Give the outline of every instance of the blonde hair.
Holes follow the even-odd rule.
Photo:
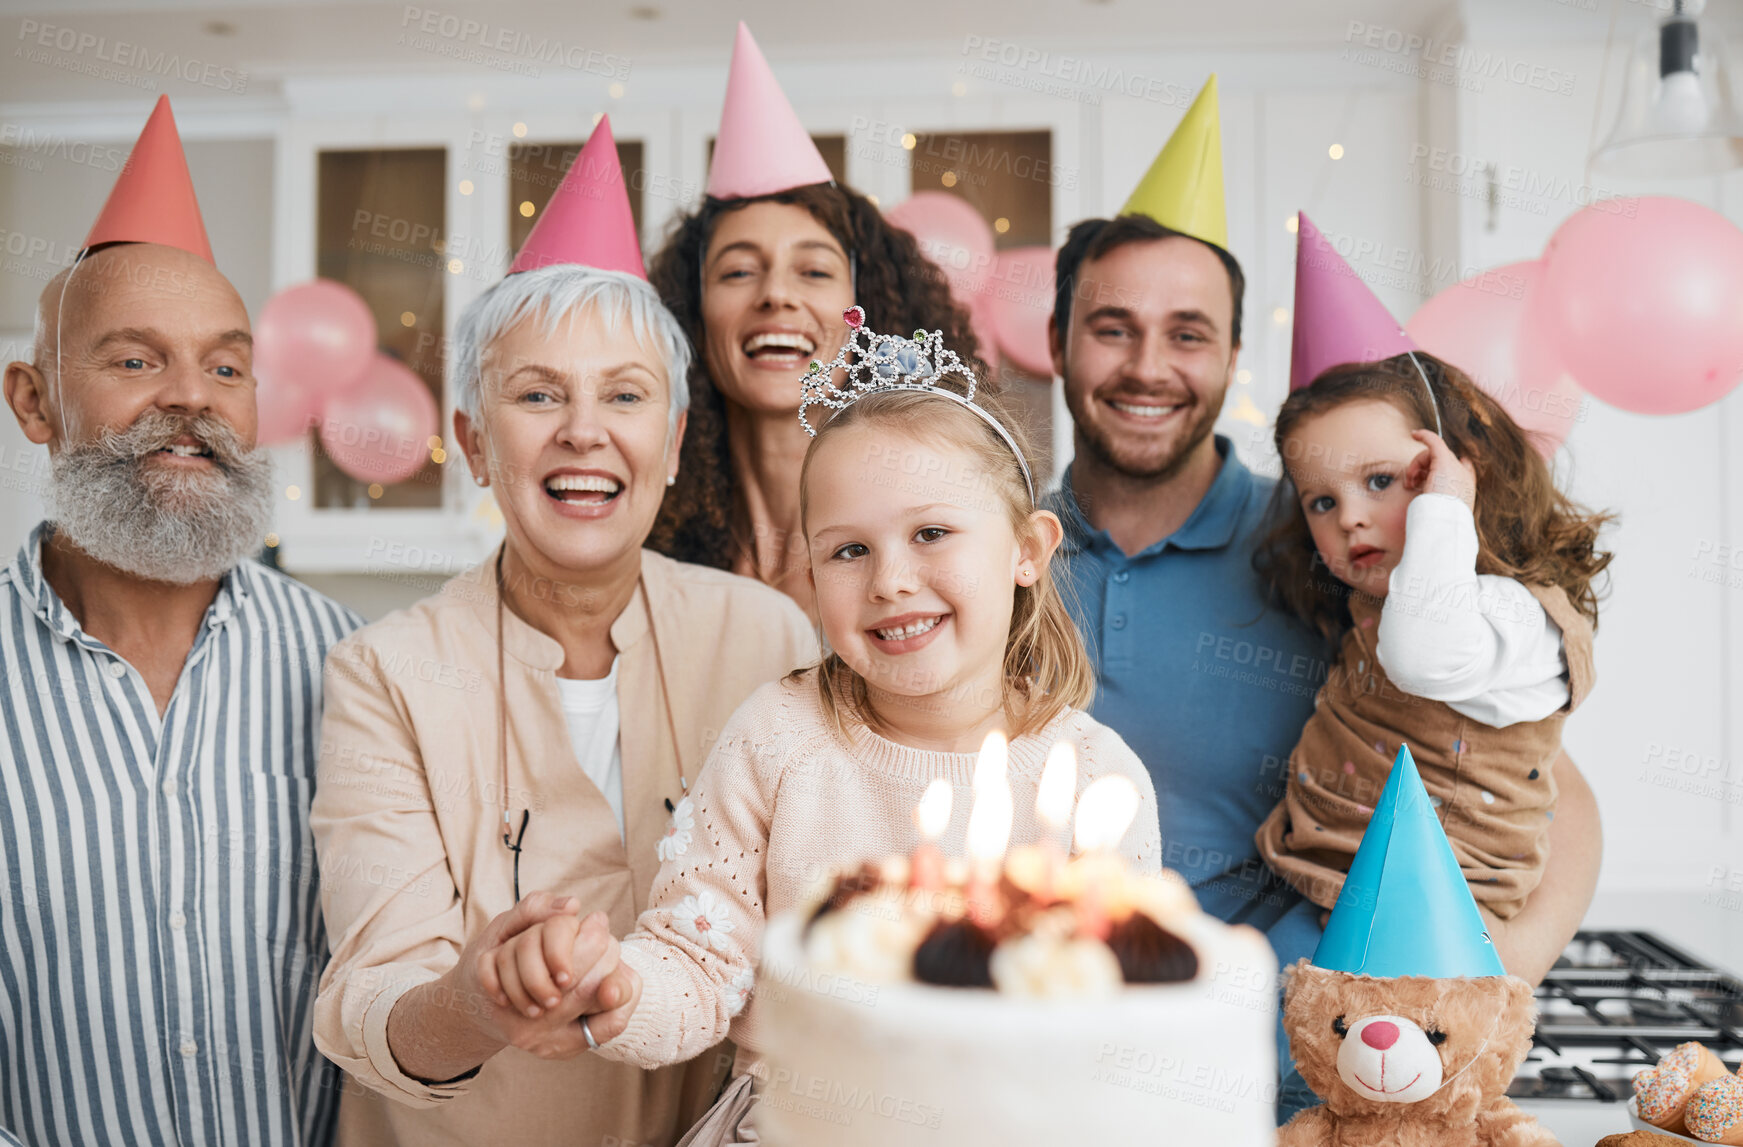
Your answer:
[[[1041,562],[1034,585],[1016,587],[1003,665],[1003,707],[1012,737],[1040,730],[1067,708],[1085,708],[1093,697],[1095,682],[1090,658],[1068,611],[1050,563]],[[808,514],[808,477],[813,461],[826,440],[854,426],[869,426],[967,451],[978,461],[984,488],[999,495],[1008,510],[1010,524],[1019,541],[1029,541],[1033,532],[1032,514],[1037,509],[1016,456],[986,421],[954,402],[920,391],[886,391],[862,398],[824,423],[807,450],[801,473],[801,519]],[[837,733],[845,733],[848,719],[866,725],[870,711],[866,681],[833,651],[816,670],[823,713]],[[975,401],[1005,426],[1020,449],[1027,448],[1020,428],[981,390]]]

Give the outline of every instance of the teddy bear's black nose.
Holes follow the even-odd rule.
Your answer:
[[[1381,1051],[1389,1049],[1397,1040],[1400,1033],[1397,1025],[1389,1021],[1379,1020],[1368,1024],[1364,1027],[1361,1034],[1363,1042],[1369,1046]]]

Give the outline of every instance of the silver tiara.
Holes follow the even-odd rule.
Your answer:
[[[912,338],[879,334],[866,327],[864,309],[857,305],[843,313],[850,333],[832,362],[813,361],[801,381],[801,402],[797,416],[808,435],[815,437],[817,431],[806,418],[806,409],[813,404],[840,411],[869,394],[892,391],[913,391],[934,394],[964,406],[989,424],[1010,449],[1021,468],[1032,503],[1036,496],[1030,469],[1012,434],[991,413],[973,401],[977,385],[974,371],[952,350],[943,345],[942,331],[916,330]],[[966,379],[966,395],[938,384],[940,380],[953,375]],[[844,383],[836,384],[836,372],[843,372]]]

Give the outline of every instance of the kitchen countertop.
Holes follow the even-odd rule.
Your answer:
[[[1538,1100],[1516,1100],[1520,1108],[1537,1119],[1540,1124],[1556,1135],[1564,1147],[1591,1147],[1605,1136],[1627,1132],[1635,1129],[1623,1104],[1570,1100]]]

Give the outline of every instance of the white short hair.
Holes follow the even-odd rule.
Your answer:
[[[678,416],[689,404],[688,372],[692,351],[681,326],[645,280],[624,272],[602,270],[573,264],[559,264],[509,275],[467,305],[458,322],[453,376],[458,382],[457,406],[476,422],[482,411],[482,359],[489,345],[528,317],[541,314],[545,334],[554,335],[559,324],[574,314],[590,310],[613,332],[626,320],[640,343],[658,354],[666,369],[670,395],[669,429],[675,430]]]

